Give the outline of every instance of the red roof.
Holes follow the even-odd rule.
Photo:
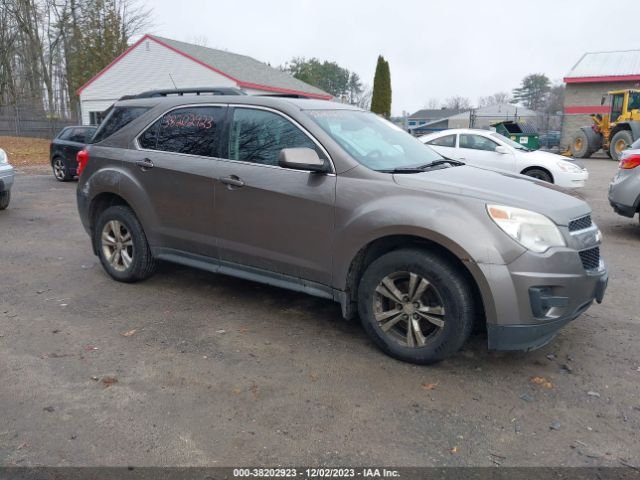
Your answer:
[[[315,98],[328,100],[332,98],[330,94],[296,79],[285,73],[274,69],[252,58],[206,48],[162,38],[147,34],[142,37],[77,90],[78,95],[85,89],[104,74],[145,40],[150,40],[197,63],[202,66],[234,81],[241,88],[248,88],[277,93],[300,95]],[[250,66],[248,70],[248,75],[255,72],[267,72],[266,77],[270,84],[258,81],[254,82],[239,78],[235,75],[214,66],[211,61],[204,61],[183,50],[187,49],[196,52],[222,53],[226,56],[240,59]],[[283,83],[295,85],[296,87],[282,86]]]

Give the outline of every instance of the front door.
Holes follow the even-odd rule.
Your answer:
[[[264,109],[237,107],[230,114],[230,129],[226,160],[216,160],[215,213],[220,260],[224,264],[245,266],[329,285],[331,281],[331,273],[336,176],[332,174],[322,174],[278,167],[278,155],[283,148],[306,147],[316,149],[321,157],[326,155],[310,136],[292,121],[279,113]]]
[[[144,191],[154,209],[149,232],[155,241],[155,246],[188,252],[217,258],[215,244],[213,211],[214,191],[214,158],[218,155],[219,141],[226,111],[226,106],[196,106],[179,108],[169,111],[143,132],[138,139],[140,149],[130,151],[126,166]]]
[[[499,144],[493,140],[482,135],[474,134],[464,134],[460,133],[456,158],[471,165],[494,169],[513,171],[515,167],[515,156],[511,153],[499,153],[495,151]]]

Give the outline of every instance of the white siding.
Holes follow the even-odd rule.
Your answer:
[[[177,86],[185,88],[194,87],[228,86],[233,87],[237,86],[236,82],[205,67],[151,40],[146,39],[127,54],[82,91],[80,97],[82,112],[82,124],[89,124],[89,111],[102,111],[122,96],[140,93],[148,90],[168,88],[174,88],[171,76]]]

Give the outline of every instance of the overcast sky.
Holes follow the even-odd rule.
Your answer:
[[[640,0],[617,0],[614,5],[601,0],[539,0],[535,1],[451,0],[447,1],[409,0],[384,1],[380,0],[247,0],[241,1],[145,0],[154,9],[151,33],[183,41],[206,39],[207,46],[244,54],[277,66],[296,56],[332,61],[359,74],[365,83],[372,84],[377,56],[382,53],[390,64],[393,93],[392,114],[398,115],[405,111],[412,112],[425,106],[430,98],[444,99],[458,95],[470,98],[474,104],[479,97],[501,91],[511,91],[528,73],[545,73],[551,80],[560,82],[585,51],[640,49],[637,22],[640,17]]]

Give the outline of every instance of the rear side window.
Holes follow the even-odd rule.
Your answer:
[[[70,135],[64,139],[71,141],[71,142],[84,143],[91,139],[92,136],[96,129],[90,128],[74,128],[70,130]]]
[[[69,128],[65,129],[59,134],[57,138],[60,140],[64,140],[65,141],[69,140],[73,130],[72,128]]]
[[[218,156],[220,126],[224,119],[225,107],[207,107],[198,107],[180,108],[167,113],[148,128],[138,139],[141,148],[145,149],[202,156],[214,157]]]
[[[110,113],[107,116],[104,121],[98,129],[91,141],[93,143],[97,143],[109,137],[150,109],[147,107],[114,107]]]
[[[287,148],[305,147],[317,150],[316,146],[312,140],[295,125],[280,115],[268,111],[245,108],[238,108],[234,111],[229,144],[229,159],[278,166],[278,157],[281,150]],[[322,153],[318,152],[322,158]]]
[[[428,142],[426,143],[429,145],[454,148],[455,146],[455,135],[445,135],[447,136],[440,137],[435,139]]]

